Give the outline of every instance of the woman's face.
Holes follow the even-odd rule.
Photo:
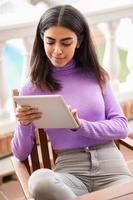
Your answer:
[[[66,28],[61,26],[53,26],[49,28],[44,32],[44,48],[47,56],[51,62],[54,66],[62,67],[66,64],[73,58],[75,51],[75,49],[79,47],[79,44],[78,39],[75,33],[69,29]]]

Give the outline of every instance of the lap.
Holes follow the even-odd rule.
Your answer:
[[[30,182],[37,185],[38,181],[41,182],[42,189],[46,182],[55,183],[61,183],[61,185],[67,186],[73,192],[78,196],[89,192],[107,187],[115,183],[131,180],[131,175],[121,153],[120,152],[113,143],[108,143],[103,145],[98,145],[93,148],[90,148],[86,151],[80,151],[64,152],[63,154],[59,155],[56,161],[56,165],[54,171],[47,169],[42,169],[38,170],[31,175]]]
[[[110,186],[116,182],[123,182],[129,180],[132,178],[126,163],[121,153],[115,145],[116,144],[110,143],[106,143],[108,144],[99,145],[93,146],[95,147],[90,148],[86,151],[82,151],[65,152],[58,157],[56,163],[55,171],[62,173],[68,173],[72,174],[82,181],[86,186],[89,192]]]
[[[80,195],[87,193],[88,191],[86,187],[81,180],[74,176],[74,175],[66,173],[62,173],[54,172],[53,170],[47,169],[42,169],[35,171],[31,176],[29,182],[30,188],[32,187],[36,187],[36,185],[38,185],[43,189],[46,185],[47,184],[51,185],[53,182],[53,184],[56,188],[56,186],[62,187],[63,185],[69,187],[75,195],[79,196]]]

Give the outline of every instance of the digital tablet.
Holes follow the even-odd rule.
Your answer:
[[[66,128],[73,129],[78,128],[78,124],[77,123],[66,104],[62,96],[58,95],[36,95],[32,96],[14,96],[14,101],[19,105],[24,106],[30,106],[34,108],[38,108],[39,111],[42,112],[42,116],[40,119],[36,120],[33,121],[34,125],[38,128]]]

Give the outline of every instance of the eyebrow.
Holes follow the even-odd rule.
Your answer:
[[[65,37],[67,38],[62,38],[61,41],[72,40],[74,38],[70,37]],[[46,37],[46,38],[52,40],[56,40],[54,38],[47,36]]]

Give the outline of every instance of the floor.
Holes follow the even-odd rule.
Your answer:
[[[15,174],[13,174],[13,176],[8,175],[3,178],[3,184],[0,185],[0,200],[25,200],[22,189],[21,188],[18,181],[17,180]],[[133,152],[124,147],[121,147],[121,151],[123,152],[125,158],[132,173],[133,175]]]
[[[25,200],[22,189],[21,188],[14,171],[14,169],[11,162],[11,156],[7,157],[6,157],[2,159],[0,159],[0,200]]]
[[[11,180],[5,183],[0,186],[0,200],[25,200],[23,193],[18,181],[16,180]]]

